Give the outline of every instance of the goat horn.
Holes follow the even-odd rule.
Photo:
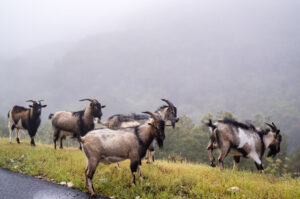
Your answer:
[[[155,113],[148,111],[142,113],[148,114],[154,118],[152,119],[158,120],[158,118]]]
[[[271,124],[267,123],[264,124],[268,125],[272,130],[272,131],[276,131],[276,127]]]
[[[277,126],[273,123],[275,122],[272,122],[273,125],[275,129],[274,129],[277,133],[278,129]]]
[[[170,100],[165,99],[160,99],[165,102],[171,107],[176,107],[173,105],[174,104],[169,101]]]
[[[93,103],[94,102],[93,99],[87,99],[89,98],[85,99],[78,100],[80,101],[89,101]]]
[[[100,102],[96,99],[93,99],[94,102],[98,102],[98,103]]]
[[[25,101],[28,102],[37,103],[35,100],[29,100]]]

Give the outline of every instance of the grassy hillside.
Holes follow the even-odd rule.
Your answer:
[[[154,164],[148,165],[143,162],[142,173],[144,177],[143,181],[137,180],[137,187],[131,187],[129,183],[131,178],[129,168],[129,162],[125,161],[120,164],[121,170],[115,169],[114,165],[99,165],[94,177],[94,186],[97,194],[104,196],[114,196],[118,198],[135,198],[138,196],[141,198],[273,198],[300,198],[300,179],[292,179],[288,177],[275,177],[271,175],[246,172],[235,172],[228,170],[221,172],[217,168],[212,168],[207,165],[185,163],[181,164],[177,163],[169,163],[165,161],[158,161]],[[57,183],[64,181],[73,183],[75,188],[85,191],[84,184],[84,170],[86,163],[84,153],[75,148],[69,148],[62,150],[53,150],[52,146],[39,144],[35,147],[31,147],[28,140],[23,140],[22,144],[9,144],[9,140],[2,138],[0,141],[0,167],[27,174],[33,176],[38,176],[50,181]],[[228,191],[232,186],[237,186],[240,190],[236,192]]]

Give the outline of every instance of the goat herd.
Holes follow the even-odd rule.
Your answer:
[[[95,193],[92,181],[93,176],[99,162],[107,164],[114,163],[130,158],[130,167],[132,175],[132,185],[135,185],[135,174],[137,170],[141,179],[141,161],[145,154],[148,162],[154,161],[154,139],[161,149],[165,138],[165,126],[171,126],[174,128],[179,119],[177,116],[177,109],[173,103],[166,99],[162,99],[166,104],[157,109],[155,112],[148,111],[143,114],[135,114],[125,115],[119,114],[111,116],[105,123],[101,122],[102,110],[105,106],[101,105],[96,99],[83,99],[79,101],[90,101],[89,105],[82,111],[74,112],[60,111],[49,115],[49,119],[52,121],[54,149],[56,149],[56,142],[59,141],[59,147],[63,148],[63,140],[67,135],[77,139],[87,158],[87,166],[85,170],[85,174],[86,180],[85,185],[93,196]],[[250,123],[241,123],[231,119],[223,118],[214,123],[210,120],[205,124],[209,127],[210,133],[210,137],[207,149],[212,167],[216,166],[212,151],[219,148],[220,154],[218,158],[220,170],[223,170],[223,159],[230,153],[234,159],[234,169],[236,169],[241,157],[246,157],[253,160],[258,170],[263,172],[262,161],[262,157],[266,149],[269,149],[268,156],[275,156],[280,150],[281,135],[279,130],[274,123],[270,124],[266,123],[271,129],[261,129],[256,127]],[[47,106],[40,103],[44,100],[27,100],[31,103],[28,108],[18,106],[14,106],[8,113],[8,125],[10,133],[10,143],[12,143],[12,133],[16,128],[16,141],[20,143],[18,132],[21,129],[27,130],[31,139],[31,145],[35,146],[34,138],[40,124],[41,109]],[[102,124],[107,128],[94,129],[96,119]],[[171,124],[167,125],[168,120]]]

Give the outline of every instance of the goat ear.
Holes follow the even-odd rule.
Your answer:
[[[42,109],[43,108],[47,107],[47,105],[42,105]]]
[[[148,125],[153,126],[153,124],[152,123],[148,123]]]
[[[107,105],[102,105],[101,108],[105,108],[106,106]]]
[[[279,130],[275,133],[278,134],[280,133],[280,130]]]
[[[30,105],[28,106],[31,108],[34,106]]]

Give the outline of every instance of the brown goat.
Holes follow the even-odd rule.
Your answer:
[[[19,130],[27,130],[31,139],[31,146],[35,146],[34,138],[38,129],[40,125],[41,120],[40,117],[41,113],[41,109],[47,106],[48,105],[42,105],[40,102],[44,100],[39,100],[39,102],[38,102],[34,100],[28,100],[25,102],[32,102],[32,105],[29,105],[30,109],[23,107],[15,105],[8,113],[8,117],[9,123],[8,121],[8,126],[10,133],[10,143],[12,143],[12,134],[14,129],[16,129],[16,142],[20,144],[19,134]]]
[[[63,148],[62,140],[66,138],[66,136],[73,136],[74,138],[78,138],[85,135],[90,130],[94,129],[94,118],[101,120],[102,114],[102,108],[106,107],[102,106],[96,99],[83,99],[79,101],[90,101],[90,103],[84,110],[76,112],[59,111],[54,114],[50,114],[48,118],[52,120],[53,134],[54,149],[56,149],[56,143],[59,138],[60,148]],[[79,141],[80,146],[79,147],[81,150],[81,145]]]

